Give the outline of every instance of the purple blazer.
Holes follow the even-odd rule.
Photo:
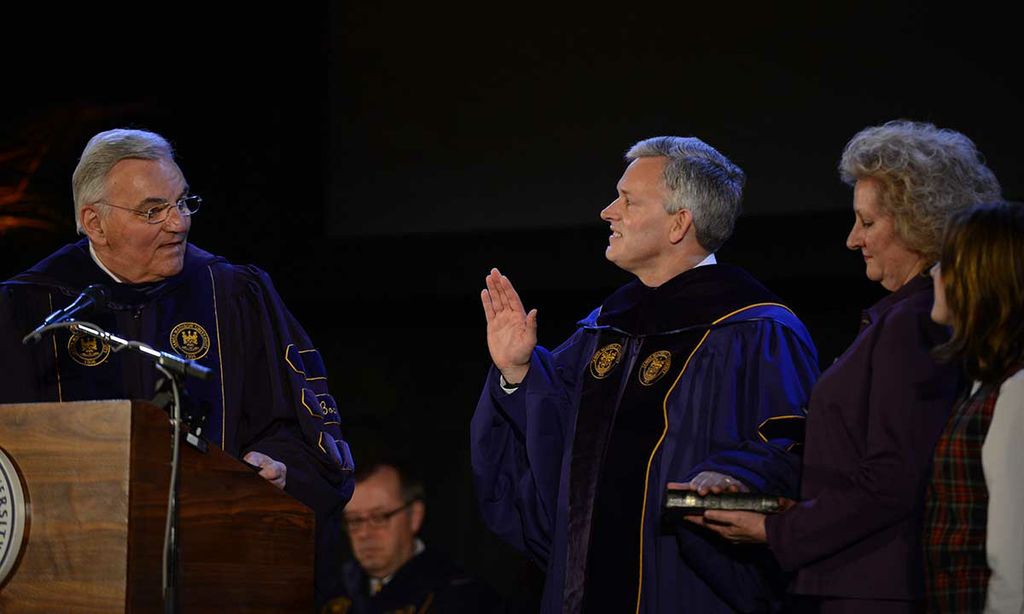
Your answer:
[[[923,596],[923,565],[920,540],[924,494],[934,446],[952,408],[961,380],[957,366],[937,364],[929,350],[948,338],[948,329],[931,322],[932,284],[930,277],[918,276],[865,312],[860,333],[851,345],[819,379],[811,394],[806,427],[801,504],[784,513],[766,518],[768,545],[784,569],[798,571],[790,590],[799,594],[847,598],[915,600]]]

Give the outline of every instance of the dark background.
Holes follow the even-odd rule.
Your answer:
[[[537,574],[529,564],[486,532],[478,520],[468,466],[468,424],[488,363],[478,296],[486,271],[497,265],[513,279],[529,307],[539,307],[541,343],[553,347],[626,276],[602,258],[608,232],[597,214],[614,196],[624,151],[638,139],[660,134],[696,135],[719,149],[748,172],[744,217],[718,258],[747,267],[794,307],[810,328],[826,367],[853,336],[860,311],[883,294],[863,278],[862,260],[844,248],[851,196],[834,171],[843,145],[858,129],[896,118],[923,120],[962,131],[976,141],[1011,198],[1021,199],[1019,44],[1009,16],[977,2],[942,9],[906,1],[774,5],[722,3],[597,7],[593,6],[291,2],[263,11],[206,4],[87,9],[5,7],[0,104],[0,272],[7,278],[74,237],[69,176],[88,137],[102,129],[126,126],[156,130],[172,140],[191,187],[206,203],[193,222],[192,242],[237,262],[255,263],[270,272],[281,294],[323,350],[357,461],[383,455],[404,455],[422,471],[428,490],[427,543],[445,549],[528,610],[536,596]]]

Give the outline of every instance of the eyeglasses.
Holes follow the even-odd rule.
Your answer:
[[[412,500],[393,510],[386,512],[379,512],[373,513],[363,516],[358,516],[344,517],[342,522],[346,530],[350,533],[357,531],[367,525],[372,528],[377,529],[384,528],[388,524],[392,517],[410,507],[415,500]]]
[[[132,208],[110,204],[99,200],[96,204],[100,204],[114,208],[125,210],[135,214],[145,219],[146,223],[151,224],[159,224],[165,222],[169,216],[172,206],[176,208],[180,215],[184,217],[190,216],[196,213],[199,209],[202,203],[202,199],[198,194],[181,198],[174,203],[164,203],[156,205],[144,211]]]

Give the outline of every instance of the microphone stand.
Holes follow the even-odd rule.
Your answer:
[[[125,339],[107,332],[95,324],[73,320],[68,320],[39,327],[24,338],[23,343],[38,341],[45,332],[62,328],[93,337],[110,345],[112,352],[118,352],[128,348],[152,361],[157,369],[167,378],[171,390],[170,415],[173,429],[171,471],[164,539],[164,551],[162,571],[162,590],[165,614],[177,614],[179,608],[177,552],[178,548],[178,522],[177,503],[179,479],[181,429],[181,401],[180,386],[185,377],[194,377],[205,380],[212,376],[212,370],[190,360],[183,359],[175,355],[159,351],[144,343]],[[189,441],[202,451],[206,450],[206,442],[190,432]]]
[[[31,341],[38,341],[43,333],[62,328],[66,328],[74,332],[85,334],[107,343],[115,353],[127,349],[134,351],[174,374],[183,377],[195,377],[206,381],[212,377],[212,370],[202,366],[197,363],[166,352],[159,351],[142,342],[128,340],[107,332],[98,326],[92,323],[73,320],[67,320],[40,327],[27,335],[23,339],[23,343],[27,344]]]
[[[164,614],[177,614],[178,610],[178,523],[177,496],[178,498],[181,430],[179,384],[178,377],[158,362],[155,367],[168,378],[173,396],[173,402],[171,406],[171,420],[173,427],[171,469],[164,537],[164,551],[162,559],[162,592],[164,599]]]

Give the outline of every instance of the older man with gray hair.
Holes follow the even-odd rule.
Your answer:
[[[266,273],[253,266],[237,266],[187,243],[189,229],[202,201],[192,194],[167,140],[153,132],[119,129],[98,133],[88,142],[72,178],[76,225],[84,239],[64,247],[26,271],[0,284],[0,403],[153,397],[158,373],[140,357],[65,331],[56,332],[55,342],[24,346],[20,339],[56,309],[66,306],[89,285],[102,284],[109,289],[108,309],[89,318],[103,329],[200,363],[215,373],[211,381],[187,381],[187,390],[195,405],[206,412],[205,438],[227,452],[260,468],[260,475],[305,503],[317,513],[317,587],[325,598],[340,566],[341,510],[352,493],[352,458],[339,430],[338,409],[327,389],[323,361],[301,326],[288,311]]]
[[[696,138],[656,137],[636,143],[626,155],[628,165],[617,186],[618,196],[600,213],[611,229],[605,257],[636,277],[580,322],[576,333],[552,352],[537,344],[537,311],[527,311],[508,278],[492,268],[481,296],[487,324],[487,342],[493,364],[471,425],[472,462],[482,514],[491,529],[538,562],[546,572],[541,612],[719,612],[768,610],[777,607],[781,586],[764,550],[728,550],[698,527],[662,523],[661,508],[669,482],[688,482],[692,488],[759,491],[796,496],[800,459],[791,452],[795,442],[772,425],[798,419],[818,372],[815,350],[806,328],[794,314],[743,269],[716,262],[715,252],[729,237],[739,214],[744,172],[713,148]]]

